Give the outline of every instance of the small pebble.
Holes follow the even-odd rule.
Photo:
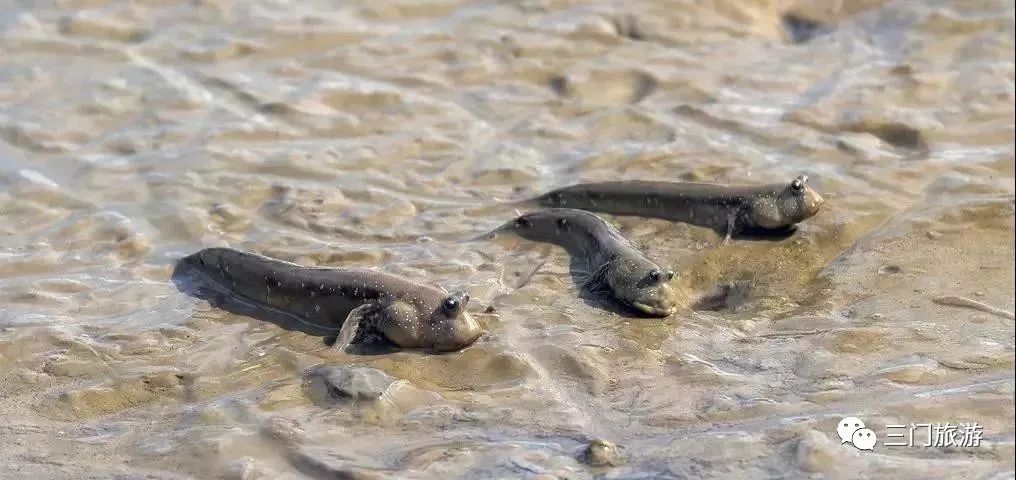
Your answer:
[[[885,265],[879,269],[879,273],[888,274],[895,274],[901,272],[901,267],[894,265]]]
[[[590,442],[582,454],[582,461],[588,465],[596,467],[609,466],[615,466],[621,463],[618,446],[606,440],[597,439]]]
[[[304,388],[307,395],[317,403],[331,404],[361,401],[369,402],[379,400],[396,380],[380,370],[356,365],[318,365],[307,370],[304,375]]]

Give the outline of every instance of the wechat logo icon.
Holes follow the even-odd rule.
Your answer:
[[[866,428],[865,424],[859,418],[853,417],[846,417],[839,422],[837,426],[837,433],[842,443],[848,443],[860,450],[873,450],[877,440],[877,436],[873,430]]]

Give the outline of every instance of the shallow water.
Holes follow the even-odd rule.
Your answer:
[[[381,0],[362,6],[320,1],[0,1],[0,457],[0,477],[244,478],[763,478],[782,477],[1011,478],[1014,474],[1014,325],[1010,317],[934,299],[957,295],[1009,313],[1014,310],[1014,8],[1005,1],[851,1],[799,4],[777,1],[575,2],[551,0],[480,2]],[[752,183],[787,181],[802,172],[826,198],[824,209],[787,240],[720,242],[712,231],[662,221],[612,217],[624,234],[681,275],[676,284],[691,300],[732,282],[736,288],[716,310],[687,310],[665,320],[623,317],[577,294],[563,250],[539,245],[464,242],[515,215],[505,202],[578,181],[636,178]],[[309,265],[376,265],[418,281],[470,291],[487,332],[469,349],[444,356],[405,352],[365,356],[331,351],[323,338],[219,310],[179,292],[169,280],[175,259],[205,246],[230,245]],[[880,447],[866,453],[838,443],[836,424],[843,416],[859,416],[883,439],[887,423],[979,422],[985,439],[977,448]],[[616,466],[586,466],[581,452],[593,438],[619,444]],[[323,381],[349,374],[366,396],[335,397]]]

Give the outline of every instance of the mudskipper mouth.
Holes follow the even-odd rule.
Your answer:
[[[665,317],[669,316],[676,312],[677,308],[676,306],[664,307],[653,306],[639,302],[631,302],[630,305],[639,311],[646,314],[654,316]]]
[[[806,209],[806,213],[809,218],[817,214],[821,209],[824,203],[824,197],[815,192],[814,197]]]
[[[478,330],[475,335],[470,338],[459,341],[450,341],[435,343],[431,346],[431,350],[436,353],[449,353],[462,350],[468,347],[474,343],[482,336],[483,332]]]

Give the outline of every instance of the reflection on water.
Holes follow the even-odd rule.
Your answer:
[[[150,476],[154,478],[764,478],[793,476],[926,478],[1012,476],[1014,440],[1014,61],[1014,6],[1002,1],[680,2],[458,2],[210,2],[0,2],[0,419],[2,477]],[[568,255],[554,247],[467,241],[514,217],[510,202],[577,182],[633,178],[768,184],[801,174],[827,199],[822,211],[785,238],[722,244],[716,232],[661,220],[609,217],[647,256],[680,272],[675,287],[700,306],[661,320],[620,316],[585,299],[571,280]],[[171,280],[175,260],[204,246],[228,245],[307,265],[380,266],[415,281],[469,291],[486,334],[465,351],[441,355],[402,351],[372,356],[334,351],[318,335],[218,308],[180,292]],[[975,421],[984,426],[984,442],[975,449],[876,448],[866,453],[837,443],[836,422],[855,415],[883,439],[884,425]]]

